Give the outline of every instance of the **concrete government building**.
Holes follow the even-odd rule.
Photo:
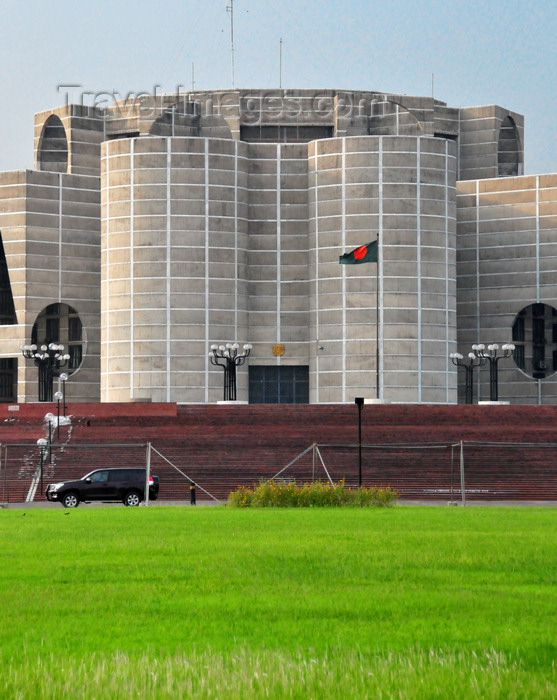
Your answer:
[[[237,341],[254,345],[247,363],[238,369],[238,399],[255,403],[353,403],[357,395],[394,403],[463,403],[465,374],[449,360],[450,353],[469,354],[472,343],[515,343],[514,356],[499,363],[499,398],[514,403],[557,404],[557,174],[524,176],[524,117],[496,105],[455,109],[434,98],[340,90],[217,90],[141,97],[95,106],[69,104],[35,115],[35,169],[0,173],[0,401],[25,403],[38,400],[37,366],[20,351],[23,344],[63,343],[69,356],[66,367],[68,401],[208,403],[223,399],[223,373],[207,357],[210,345]],[[378,262],[341,266],[338,256],[378,238]],[[489,365],[474,369],[474,400],[489,399]]]

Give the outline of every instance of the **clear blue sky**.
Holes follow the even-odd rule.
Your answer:
[[[242,88],[278,87],[279,81],[279,46],[282,37],[282,87],[287,88],[346,88],[424,95],[433,95],[454,107],[495,103],[526,115],[525,173],[557,172],[557,93],[555,75],[557,52],[557,3],[553,0],[422,0],[390,0],[381,3],[368,0],[234,0],[235,87]],[[174,91],[177,85],[192,88],[192,64],[196,89],[228,88],[232,85],[229,0],[175,0],[120,2],[113,0],[3,0],[0,10],[2,87],[0,170],[32,168],[33,113],[61,105],[65,99],[56,86],[73,83],[88,92],[133,92]]]

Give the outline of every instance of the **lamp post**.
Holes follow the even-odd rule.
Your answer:
[[[40,465],[40,485],[41,495],[43,492],[43,478],[44,460],[46,455],[48,442],[45,438],[39,438],[37,441],[37,446],[39,447]]]
[[[63,414],[65,418],[66,416],[66,382],[68,379],[68,374],[64,372],[60,374],[59,378],[61,382],[63,399]]]
[[[63,397],[63,396],[62,392],[58,391],[54,394],[54,398],[57,402],[57,439],[59,442],[60,438],[60,402]]]
[[[239,353],[239,343],[228,343],[225,345],[211,345],[209,355],[211,364],[224,368],[224,401],[235,401],[237,396],[236,391],[236,368],[244,364],[252,349],[252,345],[246,343],[243,347],[243,352]]]
[[[470,352],[466,358],[460,353],[451,353],[450,358],[453,364],[458,367],[463,367],[465,370],[465,404],[473,404],[473,373],[474,367],[485,365],[486,360],[477,356],[474,352]]]
[[[477,357],[489,363],[490,371],[490,378],[489,382],[490,390],[490,401],[498,401],[498,362],[502,359],[511,357],[515,348],[514,344],[503,344],[501,347],[497,344],[489,344],[486,349],[485,344],[473,344],[472,350]],[[503,354],[499,354],[499,349],[501,349]]]
[[[358,487],[361,488],[362,486],[362,410],[364,402],[364,397],[356,397],[355,402],[358,407],[358,434],[359,456],[358,465],[359,463],[358,472]]]
[[[27,345],[23,345],[21,349],[23,356],[27,359],[32,359],[38,368],[38,396],[40,402],[51,402],[53,397],[53,385],[54,371],[65,365],[70,358],[70,354],[64,353],[64,345],[55,343],[43,344],[39,347],[35,344]]]
[[[52,439],[54,430],[53,428],[53,424],[55,417],[52,412],[48,412],[44,417],[45,422],[47,423],[48,433],[48,438],[47,443],[49,458],[49,463],[52,463]]]

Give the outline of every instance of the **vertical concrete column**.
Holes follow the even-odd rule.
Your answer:
[[[315,260],[315,293],[310,302],[319,371],[312,375],[310,383],[319,387],[319,401],[352,401],[355,395],[373,396],[375,392],[376,344],[380,342],[379,365],[381,376],[382,398],[393,401],[446,402],[447,352],[456,341],[456,227],[455,196],[456,152],[453,144],[436,137],[352,137],[310,143],[311,211],[317,219],[311,223],[310,258]],[[376,239],[380,236],[380,268],[374,262],[358,265],[338,265],[339,254]],[[380,306],[380,328],[375,320],[378,302]],[[315,357],[311,367],[318,366]]]
[[[105,400],[139,400],[197,402],[217,399],[222,387],[222,377],[208,370],[206,356],[209,343],[230,341],[247,334],[247,311],[245,263],[247,244],[246,232],[244,145],[229,140],[190,138],[160,138],[146,137],[123,143],[119,140],[105,145],[105,206],[112,220],[105,222],[103,237],[103,311],[110,334],[103,343],[103,383]]]

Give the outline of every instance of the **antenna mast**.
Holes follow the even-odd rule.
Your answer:
[[[234,0],[230,0],[230,5],[226,5],[226,9],[230,14],[230,31],[231,53],[231,65],[232,87],[234,90],[235,86],[235,73],[234,50]]]
[[[279,46],[279,89],[283,88],[282,87],[282,50],[283,40],[281,36]]]

